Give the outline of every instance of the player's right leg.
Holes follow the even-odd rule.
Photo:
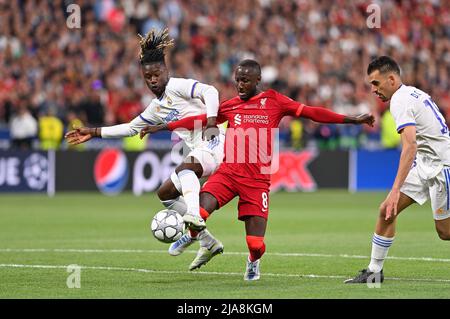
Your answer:
[[[213,174],[221,163],[223,156],[223,148],[225,136],[222,134],[210,141],[203,141],[200,145],[190,152],[184,162],[175,170],[180,180],[182,187],[183,195],[186,201],[188,209],[187,214],[182,218],[190,229],[196,230],[200,230],[206,227],[205,221],[200,214],[199,193],[200,195],[200,183],[198,179],[202,177],[207,177]]]
[[[205,219],[214,211],[220,207],[222,207],[236,196],[236,190],[235,188],[236,182],[229,178],[226,174],[221,174],[220,169],[211,176],[203,187],[200,194],[200,201],[201,211]],[[220,241],[213,237],[212,236],[209,240],[202,243],[197,255],[188,268],[192,270],[199,268],[207,263],[215,256],[223,252],[223,245]]]
[[[223,244],[217,239],[209,233],[204,234],[199,233],[198,237],[202,239],[199,249],[196,256],[189,266],[189,270],[194,270],[199,268],[207,263],[215,256],[222,253],[224,248]],[[200,197],[201,213],[205,220],[209,217],[209,216],[218,206],[218,202],[216,198],[211,194],[207,192],[201,192]],[[201,232],[207,231],[206,229]]]
[[[202,166],[195,157],[188,155],[184,162],[175,169],[175,172],[180,182],[182,193],[187,205],[187,211],[183,218],[187,227],[194,230],[199,231],[205,228],[206,224],[200,213],[199,195],[200,191],[200,183],[199,179],[205,174]]]
[[[171,209],[176,211],[182,216],[184,216],[187,210],[187,206],[181,194],[181,185],[176,174],[173,173],[170,178],[165,181],[159,188],[157,192],[157,196],[158,196],[161,202],[167,209]]]
[[[437,175],[431,182],[430,190],[431,206],[433,212],[433,216],[435,223],[436,230],[438,235],[441,240],[450,240],[450,167],[444,166],[440,174]]]
[[[260,261],[265,251],[266,245],[265,247],[264,239],[267,222],[266,218],[259,216],[245,216],[241,218],[245,221],[246,235],[246,240],[249,251],[249,255],[247,260],[246,269],[244,276],[244,280],[252,281],[260,279]]]
[[[372,238],[372,245],[371,260],[367,268],[362,270],[353,278],[349,279],[343,282],[350,284],[355,283],[360,283],[364,284],[371,283],[380,283],[384,281],[383,266],[388,253],[389,249],[393,242],[395,237],[395,227],[398,214],[406,208],[415,202],[411,197],[401,192],[397,208],[397,216],[392,216],[387,220],[385,219],[386,213],[384,210],[380,210],[379,216],[376,225],[375,232]]]
[[[259,280],[260,278],[260,261],[266,249],[264,239],[269,211],[269,184],[263,183],[255,184],[255,182],[252,183],[246,179],[239,181],[239,199],[238,208],[239,206],[238,218],[245,222],[246,236],[246,241],[249,252],[249,255],[247,259],[246,268],[244,276],[244,280],[250,281]]]
[[[182,216],[186,215],[187,210],[187,206],[181,194],[181,184],[176,174],[172,173],[171,177],[162,184],[158,190],[157,194],[162,203],[167,209],[171,209],[176,211]],[[185,250],[197,240],[197,234],[194,236],[188,231],[178,240],[170,245],[168,250],[169,254],[173,256],[177,256],[184,252]]]

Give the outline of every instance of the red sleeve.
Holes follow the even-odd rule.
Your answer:
[[[307,118],[317,122],[324,123],[339,123],[337,124],[344,123],[344,121],[345,115],[339,114],[331,111],[323,107],[316,107],[308,106],[304,105],[301,113],[301,117]]]
[[[185,129],[190,131],[194,130],[195,126],[199,122],[197,121],[201,121],[201,123],[202,127],[206,125],[207,121],[207,115],[205,114],[200,114],[202,115],[198,115],[184,118],[177,121],[175,121],[167,123],[167,126],[170,131],[172,131],[179,128]],[[220,110],[217,119],[217,123],[220,124],[227,120],[225,119],[224,121],[224,117],[220,115]]]
[[[170,131],[172,131],[176,129],[181,128],[188,130],[194,130],[195,124],[199,122],[200,120],[202,124],[202,128],[207,122],[207,115],[205,114],[200,114],[202,115],[193,116],[184,118],[180,120],[171,122],[168,123],[167,126]]]
[[[280,93],[276,92],[276,99],[283,112],[283,115],[289,115],[299,117],[302,112],[304,106],[303,104],[293,100],[290,98]]]

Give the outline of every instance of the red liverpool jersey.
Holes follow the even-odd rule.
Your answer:
[[[224,102],[220,105],[218,117],[218,122],[223,122],[228,121],[228,127],[226,132],[225,147],[224,152],[225,154],[223,162],[220,167],[221,172],[270,183],[271,165],[272,161],[277,154],[272,154],[274,138],[278,138],[278,126],[281,119],[285,116],[289,115],[298,117],[302,112],[304,105],[274,90],[270,89],[259,94],[246,101],[242,100],[238,96]]]

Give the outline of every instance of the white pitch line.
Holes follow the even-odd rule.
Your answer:
[[[35,248],[24,249],[6,248],[0,249],[0,253],[5,252],[39,252],[72,253],[151,253],[160,253],[164,254],[168,251],[162,250],[118,249],[63,249],[55,248],[57,249]],[[283,253],[269,252],[264,255],[286,257],[311,257],[334,258],[361,259],[366,259],[370,258],[369,256],[342,254],[335,254],[337,255],[329,254],[307,253]],[[395,260],[414,261],[420,261],[439,262],[450,263],[450,259],[427,257],[404,257],[388,256],[387,259]],[[229,252],[225,251],[224,255],[234,255],[247,256],[249,252]],[[196,251],[187,251],[184,253],[196,254]]]
[[[209,275],[228,276],[237,276],[242,277],[242,273],[232,272],[215,272],[195,271],[191,272],[185,271],[171,271],[136,268],[122,267],[100,266],[88,266],[78,265],[81,269],[98,270],[121,271],[133,272],[150,273],[173,274]],[[306,278],[342,279],[345,279],[349,277],[337,275],[335,276],[327,275],[305,274],[292,274],[270,273],[263,273],[263,276],[271,277]],[[0,268],[24,268],[47,269],[67,269],[68,265],[41,265],[11,264],[0,264]],[[450,283],[450,279],[413,278],[406,278],[386,277],[387,280],[407,281],[416,282],[429,282]]]

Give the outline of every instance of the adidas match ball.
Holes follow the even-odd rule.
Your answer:
[[[151,230],[155,238],[160,241],[166,243],[171,243],[177,241],[182,236],[185,229],[184,223],[181,215],[173,210],[166,209],[157,213],[153,218],[151,224]]]

